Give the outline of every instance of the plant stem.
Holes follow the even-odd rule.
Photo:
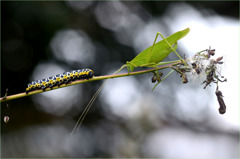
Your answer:
[[[153,69],[141,70],[143,71],[138,71],[127,73],[116,74],[110,75],[98,76],[94,76],[94,77],[87,80],[88,79],[83,80],[79,80],[71,82],[71,83],[66,85],[64,84],[58,87],[58,86],[53,87],[52,89],[50,88],[46,88],[45,91],[41,90],[38,90],[32,91],[27,94],[25,93],[26,92],[13,95],[2,97],[0,98],[0,102],[4,102],[19,98],[26,97],[31,95],[38,94],[43,92],[47,92],[48,91],[57,89],[62,88],[69,86],[75,85],[77,84],[91,82],[101,80],[112,78],[116,78],[123,77],[127,76],[138,75],[155,71],[157,69],[155,68],[151,68]],[[161,65],[161,66],[157,68],[159,70],[171,67],[178,64],[182,63],[182,61],[179,60],[175,61],[171,61],[173,62],[165,65]]]

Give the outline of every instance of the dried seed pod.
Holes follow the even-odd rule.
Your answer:
[[[155,74],[152,78],[152,83],[155,83],[157,79],[157,76]]]
[[[187,77],[185,73],[183,73],[182,76],[182,82],[184,83],[188,83],[188,81]]]
[[[154,74],[152,78],[152,83],[156,83],[154,82],[158,81],[158,83],[161,82],[161,78],[163,74],[162,72],[159,72],[158,75],[154,72]]]
[[[213,63],[216,64],[223,64],[223,62],[221,61],[223,58],[223,56],[222,56],[220,57],[219,57],[215,60],[213,60]]]
[[[215,55],[215,49],[211,49],[213,50],[208,50],[208,54],[212,56]]]
[[[219,57],[215,60],[218,62],[222,60],[223,58],[223,56]]]
[[[211,49],[211,47],[210,45],[208,51],[207,49],[208,55],[207,53],[208,59],[210,56],[214,56],[215,54],[215,49]]]
[[[220,106],[219,108],[219,112],[220,114],[224,114],[226,111],[226,106],[224,102],[222,92],[217,89],[215,92],[215,93],[217,97],[218,102]]]

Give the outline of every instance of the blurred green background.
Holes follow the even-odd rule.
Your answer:
[[[82,111],[103,81],[76,85],[7,102],[1,104],[1,157],[64,157],[78,158],[83,157],[114,157],[199,158],[239,158],[239,125],[231,125],[218,114],[218,106],[216,102],[209,102],[216,99],[213,91],[203,90],[202,86],[193,84],[182,85],[179,76],[175,74],[159,85],[156,91],[152,92],[151,73],[134,77],[127,77],[111,80],[97,99],[86,117],[80,129],[71,136],[69,135]],[[73,1],[51,2],[12,2],[2,1],[1,6],[1,97],[8,87],[8,95],[24,92],[29,81],[45,78],[73,69],[89,68],[93,69],[96,75],[111,74],[127,61],[129,61],[144,49],[151,45],[157,32],[161,32],[166,36],[188,27],[194,32],[194,26],[204,38],[186,36],[187,45],[179,45],[178,51],[182,56],[188,52],[195,52],[208,48],[214,40],[209,42],[208,38],[218,40],[225,34],[219,31],[219,37],[213,37],[211,32],[205,32],[206,28],[221,26],[228,24],[234,26],[239,25],[239,2],[163,2],[159,1],[149,2],[118,2]],[[3,118],[7,114],[10,118],[9,124],[4,123]],[[172,53],[166,60],[174,60],[178,58]]]

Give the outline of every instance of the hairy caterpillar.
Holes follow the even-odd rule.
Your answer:
[[[26,94],[27,94],[32,91],[42,89],[43,91],[47,88],[51,88],[55,86],[59,86],[62,84],[67,84],[70,82],[75,80],[86,79],[92,78],[94,75],[94,71],[90,69],[81,69],[79,70],[74,70],[70,72],[65,72],[61,74],[58,74],[54,76],[40,80],[33,81],[28,84],[26,90]]]

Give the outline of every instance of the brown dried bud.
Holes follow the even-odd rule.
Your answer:
[[[161,82],[161,78],[163,74],[164,73],[160,72],[159,71],[158,76],[155,72],[154,75],[152,78],[152,83],[156,83],[154,82],[158,81],[158,83]]]
[[[223,58],[223,56],[222,56],[220,57],[219,57],[215,60],[213,60],[213,63],[216,64],[223,64],[223,62],[221,61]]]
[[[213,50],[208,50],[208,54],[212,56],[216,55],[215,54],[215,49],[211,49]]]
[[[188,83],[188,81],[187,77],[185,73],[183,73],[182,76],[182,82],[184,83]]]
[[[223,58],[223,56],[219,57],[215,60],[218,62],[222,60]]]
[[[155,74],[152,78],[152,83],[155,83],[157,79],[157,76]]]
[[[215,93],[217,97],[218,102],[220,106],[219,108],[219,112],[220,114],[224,114],[226,111],[226,106],[224,102],[222,92],[218,90],[216,90]]]

